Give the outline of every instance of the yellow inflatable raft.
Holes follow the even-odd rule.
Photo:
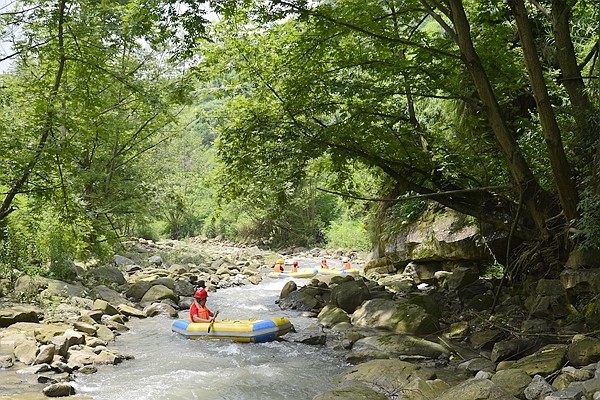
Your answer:
[[[271,272],[267,274],[268,277],[275,278],[309,278],[315,276],[319,270],[316,268],[303,268],[305,269],[300,269],[296,272]]]
[[[331,275],[349,275],[356,276],[360,274],[360,270],[355,268],[347,269],[331,269],[319,268],[318,270],[318,274]]]
[[[288,318],[282,317],[263,320],[218,320],[213,323],[193,323],[188,320],[179,319],[172,323],[172,331],[193,339],[213,339],[230,340],[247,343],[249,342],[260,343],[274,340],[292,330],[293,326]],[[210,326],[210,332],[208,332]]]

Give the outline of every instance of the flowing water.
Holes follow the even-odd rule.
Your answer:
[[[173,319],[163,316],[140,320],[132,319],[128,324],[130,331],[119,336],[112,346],[135,357],[116,366],[103,366],[94,375],[78,375],[75,384],[78,394],[90,396],[96,400],[201,399],[241,399],[245,400],[292,399],[311,399],[318,393],[333,389],[335,377],[347,367],[342,355],[320,346],[314,346],[285,341],[277,341],[259,344],[214,340],[190,340],[172,332],[170,328]],[[220,310],[219,319],[260,319],[282,316],[288,317],[299,332],[316,321],[296,311],[283,311],[274,303],[286,281],[266,278],[261,284],[219,290],[215,293],[211,291],[207,306],[213,311]],[[188,310],[181,310],[180,317],[185,318]],[[300,287],[306,280],[296,280]]]

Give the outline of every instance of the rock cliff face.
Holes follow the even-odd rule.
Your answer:
[[[372,259],[365,269],[367,272],[375,268],[374,272],[391,273],[402,271],[409,264],[422,270],[426,269],[433,273],[438,270],[444,270],[451,271],[460,266],[480,266],[491,261],[491,254],[488,247],[480,240],[479,228],[473,220],[452,210],[445,209],[441,211],[428,211],[416,221],[406,225],[393,234],[382,234],[380,240],[373,253]]]

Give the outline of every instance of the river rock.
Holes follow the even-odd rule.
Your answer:
[[[0,309],[0,328],[7,327],[15,323],[20,322],[33,322],[37,323],[40,319],[43,313],[39,308],[33,306],[23,305],[18,305],[12,307],[8,309]]]
[[[146,292],[149,290],[152,285],[149,281],[137,281],[129,286],[129,287],[125,293],[127,297],[137,301],[141,300]]]
[[[583,369],[577,369],[571,366],[568,366],[561,369],[560,374],[552,381],[552,386],[558,390],[563,390],[567,389],[572,382],[580,382],[587,381],[594,378],[594,372],[589,370]]]
[[[116,307],[119,312],[119,313],[125,316],[132,316],[138,318],[146,318],[147,316],[143,311],[125,304],[120,304]]]
[[[535,375],[532,380],[528,387],[525,389],[524,393],[526,400],[531,400],[544,399],[546,395],[550,394],[554,392],[554,390],[550,384],[540,375]]]
[[[38,348],[38,353],[33,363],[36,364],[51,364],[53,360],[55,353],[55,347],[52,343],[47,345],[43,345]]]
[[[13,354],[0,354],[0,369],[6,369],[12,367],[14,364],[14,358]]]
[[[21,362],[27,365],[31,365],[36,358],[37,353],[38,349],[36,341],[30,340],[25,340],[17,345],[14,350],[14,354],[16,359]]]
[[[80,321],[77,321],[73,323],[73,327],[77,330],[87,334],[90,335],[95,335],[97,331],[97,327],[92,324]]]
[[[569,346],[567,354],[567,357],[572,366],[585,366],[600,361],[600,340],[595,338],[582,338],[574,341]]]
[[[290,294],[298,289],[296,282],[292,280],[291,280],[287,282],[286,283],[280,293],[280,294],[279,298],[282,299],[288,297]]]
[[[164,299],[168,299],[173,301],[177,303],[178,298],[173,291],[167,287],[163,285],[154,285],[146,292],[140,301],[141,306],[146,306],[156,302],[159,302]]]
[[[513,359],[517,357],[522,357],[534,353],[539,348],[539,344],[533,340],[522,338],[518,338],[516,339],[511,339],[495,343],[490,356],[493,362],[500,362],[500,361]]]
[[[567,351],[567,345],[552,344],[543,347],[535,353],[519,360],[512,364],[512,368],[518,368],[523,370],[530,375],[534,375],[538,374],[542,376],[547,376],[561,368],[565,364]]]
[[[386,358],[396,358],[402,356],[419,356],[427,358],[435,359],[444,354],[449,354],[448,350],[444,347],[437,343],[429,341],[425,339],[409,335],[391,334],[385,334],[387,335],[369,336],[358,340],[353,344],[352,353],[359,353],[362,351],[374,349],[386,355]]]
[[[104,314],[109,315],[115,315],[119,314],[119,313],[115,306],[114,306],[107,301],[102,299],[97,299],[96,301],[95,299],[93,306],[92,305],[92,310],[100,311]]]
[[[87,289],[83,285],[79,283],[72,284],[58,280],[55,280],[47,278],[42,278],[45,283],[45,289],[40,293],[42,297],[49,298],[53,296],[57,296],[69,298],[75,297],[79,297],[83,296]]]
[[[386,359],[384,360],[371,360],[353,367],[341,377],[341,384],[350,384],[357,381],[376,391],[390,394],[395,393],[398,389],[403,387],[416,379],[431,380],[436,379],[436,375],[434,371],[428,368],[395,359]]]
[[[439,330],[437,319],[431,315],[427,314],[426,310],[419,306],[407,303],[399,303],[393,300],[379,299],[365,301],[352,315],[351,322],[354,326],[366,327],[383,328],[398,333],[402,333],[414,335],[433,333]]]
[[[350,322],[350,317],[343,309],[330,305],[326,305],[318,314],[317,318],[320,324],[326,327],[331,327],[342,322]]]
[[[336,306],[351,314],[365,301],[371,299],[371,296],[368,288],[362,280],[354,280],[341,283],[333,287],[331,291],[331,303]]]
[[[157,315],[164,314],[174,318],[178,317],[178,311],[173,307],[167,304],[161,303],[154,303],[145,307],[143,311],[148,317],[152,317]]]
[[[387,400],[390,398],[385,395],[377,392],[369,388],[361,386],[352,386],[354,387],[337,389],[332,391],[325,392],[313,397],[313,400],[345,400],[349,399],[356,400]]]
[[[526,389],[532,381],[532,378],[524,371],[520,369],[508,369],[498,372],[492,376],[491,381],[504,389],[509,393],[518,398],[523,398],[525,389]]]
[[[44,388],[43,391],[44,394],[49,397],[61,397],[73,395],[75,394],[75,390],[73,386],[67,383],[61,382],[60,383],[52,384]]]
[[[470,379],[455,386],[451,387],[440,395],[435,398],[437,400],[464,400],[468,399],[487,400],[518,400],[517,398],[498,385],[487,379]]]

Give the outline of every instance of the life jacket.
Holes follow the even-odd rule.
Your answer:
[[[329,264],[328,266],[327,261],[322,261],[321,264],[321,268],[325,269],[329,269]]]
[[[293,265],[292,268],[292,272],[298,272],[298,267],[297,265]]]
[[[275,272],[279,272],[279,273],[283,272],[283,266],[280,264],[275,264],[274,268]]]
[[[349,270],[347,269],[351,269],[351,265],[350,262],[345,262],[343,265],[344,269]]]

